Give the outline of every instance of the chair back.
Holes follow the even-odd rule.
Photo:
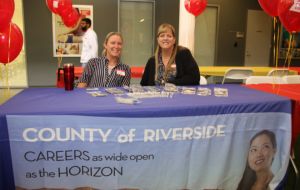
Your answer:
[[[250,76],[252,76],[253,72],[253,70],[252,69],[242,68],[230,68],[226,70],[223,78],[222,84],[224,84],[225,80],[227,79],[240,80],[244,80],[248,78]]]
[[[282,77],[274,76],[251,76],[246,79],[245,84],[260,84],[264,83],[271,84],[286,84],[286,83],[283,79]]]
[[[200,76],[200,85],[207,85],[207,80],[204,76]]]
[[[286,75],[288,76],[284,76],[282,77],[284,81],[288,84],[300,84],[300,75]]]
[[[267,74],[267,76],[280,76],[280,77],[284,76],[289,75],[289,70],[287,69],[274,69],[270,70]]]

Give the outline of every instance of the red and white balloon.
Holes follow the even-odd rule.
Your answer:
[[[50,11],[56,14],[60,14],[63,10],[68,9],[72,9],[72,0],[46,0],[46,3]]]
[[[79,12],[75,9],[73,8],[72,4],[72,0],[46,0],[46,3],[50,11],[51,11],[56,14],[60,15],[61,18],[66,27],[74,27],[77,23],[80,17],[80,16]]]
[[[46,0],[47,7],[48,7],[50,11],[56,14],[58,14],[59,10],[58,12],[58,6],[59,0]]]
[[[205,9],[207,5],[207,0],[185,0],[184,5],[185,3],[185,7],[187,11],[195,16],[197,16],[201,14]]]
[[[285,29],[290,32],[300,32],[300,11],[299,6],[300,8],[300,2],[298,1],[299,2],[292,0],[280,0],[280,5],[279,3],[278,10],[279,18]]]

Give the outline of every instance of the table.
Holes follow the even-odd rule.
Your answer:
[[[73,189],[77,187],[93,187],[97,189],[119,189],[123,188],[144,189],[235,189],[243,173],[247,160],[248,149],[250,140],[254,135],[263,130],[268,130],[275,133],[278,145],[272,168],[275,175],[270,185],[274,187],[282,180],[287,168],[291,136],[291,110],[290,99],[254,90],[238,85],[231,85],[207,85],[214,95],[214,88],[227,88],[229,93],[228,97],[189,95],[177,93],[170,97],[151,98],[141,99],[140,103],[135,105],[121,104],[116,103],[114,96],[110,95],[103,97],[93,97],[84,89],[76,89],[72,91],[66,91],[60,88],[32,88],[26,89],[2,105],[0,107],[0,189],[13,189],[18,186],[28,189],[50,188],[65,189]]]
[[[300,67],[289,67],[290,70],[293,70],[298,72],[298,75],[300,75]]]
[[[271,93],[290,98],[292,101],[292,145],[296,140],[297,138],[300,134],[300,84],[281,84],[277,85],[273,84],[254,84],[250,85],[245,85],[249,88],[250,88],[266,92]]]
[[[270,70],[276,68],[274,67],[247,67],[229,66],[201,66],[199,67],[201,75],[208,77],[211,76],[224,76],[226,70],[230,68],[248,68],[253,70],[254,71],[253,75],[258,76],[263,76],[267,75],[267,74]],[[297,72],[293,70],[290,70],[290,74],[297,74]]]
[[[141,78],[143,74],[144,70],[144,67],[131,67],[131,78]],[[60,73],[56,73],[57,75],[57,80],[56,85],[58,88],[62,88],[64,87],[64,83],[63,70],[61,70]],[[74,67],[74,75],[75,79],[77,79],[82,76],[83,69],[82,67]]]

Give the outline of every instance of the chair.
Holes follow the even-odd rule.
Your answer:
[[[283,79],[282,77],[274,76],[251,76],[246,79],[245,84],[259,84],[263,83],[274,84],[286,84],[286,83]]]
[[[207,80],[204,76],[200,76],[200,85],[207,85]]]
[[[253,70],[252,69],[240,68],[230,68],[226,70],[223,78],[222,84],[224,84],[225,80],[227,79],[240,80],[244,80],[246,79],[253,74]]]
[[[300,84],[300,75],[286,75],[288,76],[284,76],[282,77],[284,81],[288,84]]]
[[[267,74],[267,76],[281,76],[279,77],[285,76],[289,74],[289,70],[287,69],[274,69],[270,70]]]

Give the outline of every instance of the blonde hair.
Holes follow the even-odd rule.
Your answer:
[[[158,28],[156,37],[159,37],[159,35],[168,31],[169,30],[171,30],[173,37],[176,38],[175,29],[171,24],[165,23],[163,24],[161,24]],[[176,42],[175,42],[173,50],[170,58],[168,63],[167,64],[165,72],[163,78],[164,76],[164,81],[166,78],[169,70],[170,70],[172,62],[173,63],[174,63],[177,51],[178,46]],[[157,79],[158,68],[159,64],[158,65],[159,59],[159,53],[161,52],[161,48],[158,43],[155,52],[155,66],[156,70],[155,75],[155,79]]]
[[[114,36],[115,35],[120,37],[123,43],[123,38],[121,33],[119,32],[109,32],[106,36],[104,42],[103,41],[103,46],[104,48],[102,52],[102,56],[106,56],[107,52],[107,51],[104,46],[105,45],[106,45],[111,36]]]

